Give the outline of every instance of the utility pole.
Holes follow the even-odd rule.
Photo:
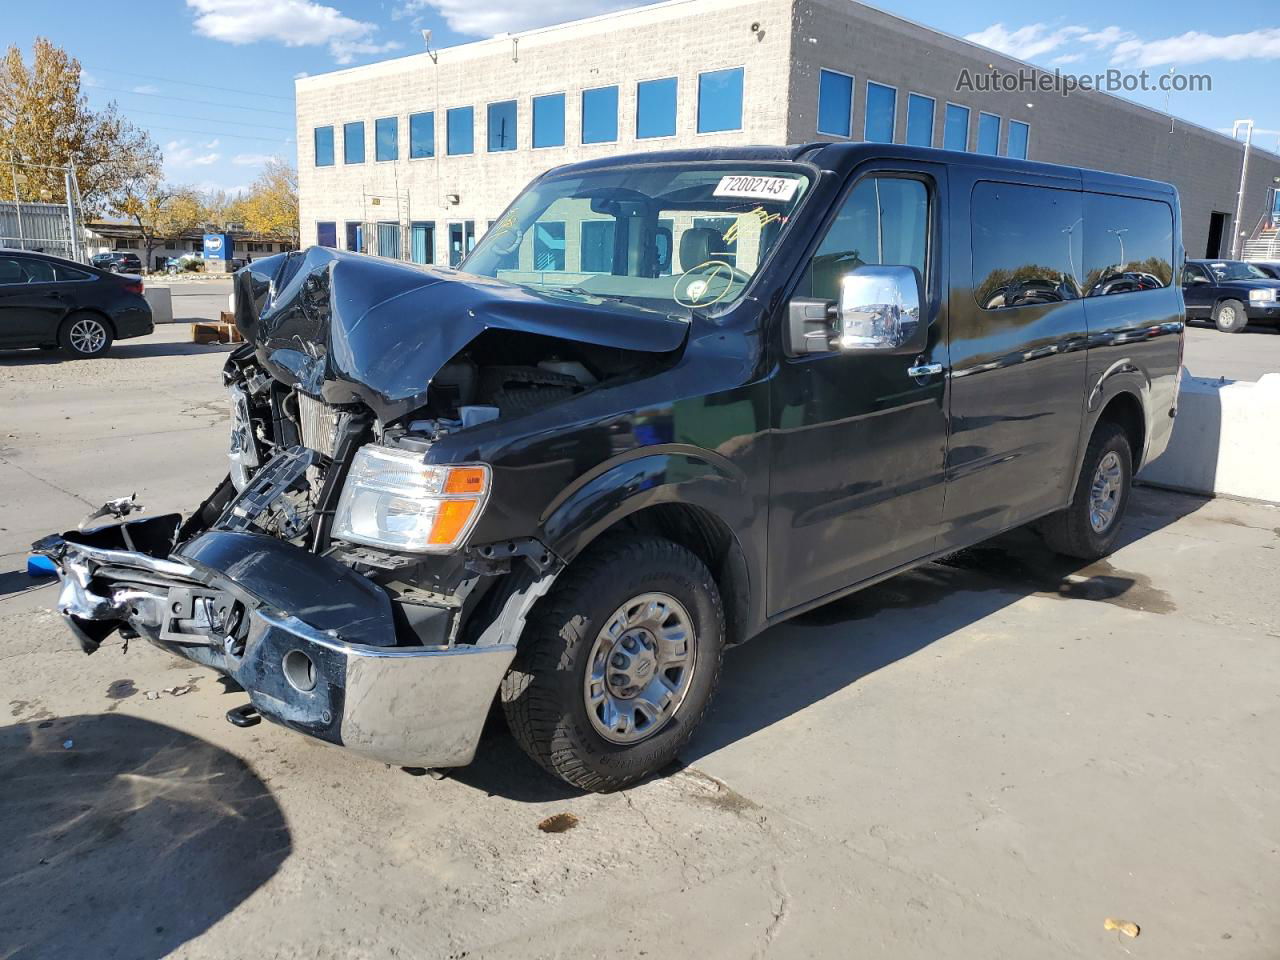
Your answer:
[[[1241,259],[1244,233],[1242,226],[1242,221],[1244,214],[1245,192],[1251,141],[1254,124],[1252,119],[1235,121],[1232,130],[1233,140],[1237,137],[1239,129],[1243,127],[1245,131],[1244,149],[1237,203],[1233,227],[1235,234],[1232,250],[1233,259]]]

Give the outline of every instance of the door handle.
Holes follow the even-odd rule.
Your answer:
[[[910,377],[919,379],[943,373],[944,368],[942,364],[937,362],[933,363],[921,364],[914,365],[908,368],[907,372]]]

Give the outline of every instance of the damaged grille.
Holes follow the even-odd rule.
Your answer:
[[[335,456],[337,440],[340,426],[340,415],[323,402],[299,391],[296,394],[299,427],[303,443],[305,447],[331,459]]]

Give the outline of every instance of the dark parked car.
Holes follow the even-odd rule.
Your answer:
[[[1184,268],[1182,280],[1187,319],[1211,319],[1220,331],[1231,333],[1241,332],[1251,322],[1280,323],[1280,282],[1258,265],[1242,261],[1218,260],[1188,260]]]
[[[0,249],[0,348],[26,347],[59,348],[74,359],[100,356],[108,350],[113,341],[147,335],[154,330],[151,308],[143,296],[143,283],[139,277],[118,275],[52,256],[17,250]]]
[[[63,573],[58,608],[88,653],[119,629],[234,678],[251,700],[228,717],[243,725],[262,717],[397,765],[445,767],[470,763],[492,701],[500,700],[515,738],[540,765],[585,790],[614,790],[670,763],[707,711],[726,646],[895,573],[1033,521],[1053,550],[1091,560],[1112,549],[1138,468],[1168,444],[1183,348],[1178,195],[1168,184],[1024,161],[879,144],[844,143],[655,153],[589,161],[545,173],[516,199],[456,271],[319,248],[257,260],[236,275],[236,321],[247,339],[223,369],[232,407],[230,473],[191,515],[128,520],[129,499],[106,504],[123,523],[47,537],[36,545]]]
[[[125,273],[140,274],[143,270],[141,259],[137,254],[126,251],[109,251],[96,254],[90,260],[92,265],[99,269],[113,273]]]
[[[1280,261],[1250,261],[1250,264],[1261,270],[1273,279],[1280,280]]]

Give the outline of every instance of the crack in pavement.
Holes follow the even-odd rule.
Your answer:
[[[91,501],[51,481],[40,476],[23,466],[4,457],[0,457],[0,464],[13,467],[32,479],[49,486],[91,507],[98,506]]]

